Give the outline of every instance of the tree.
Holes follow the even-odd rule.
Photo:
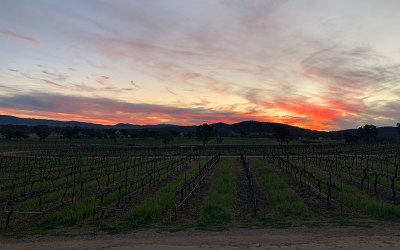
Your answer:
[[[64,127],[61,132],[62,138],[71,139],[73,139],[75,137],[75,133],[74,129],[70,126],[66,126],[68,127]]]
[[[120,132],[122,136],[126,138],[130,137],[130,130],[128,129],[121,129]]]
[[[377,130],[376,126],[375,126],[371,124],[367,124],[362,127],[359,127],[357,131],[359,137],[363,139],[364,139],[364,141],[368,143],[372,141],[370,140],[376,140],[378,134],[378,130]]]
[[[186,132],[185,134],[184,132],[184,137],[190,138],[193,137],[193,133],[191,132]]]
[[[62,132],[62,127],[58,126],[55,126],[57,127],[53,127],[55,128],[53,129],[55,134],[60,135]]]
[[[73,137],[78,139],[82,139],[84,136],[83,137],[84,132],[84,128],[79,126],[74,126],[73,128],[73,132],[74,136]]]
[[[213,135],[213,129],[209,124],[205,123],[203,124],[198,126],[196,130],[196,138],[197,140],[202,142],[203,143],[203,147],[205,147],[206,143],[211,140],[211,139]]]
[[[275,133],[275,137],[276,137],[280,144],[281,146],[284,141],[286,141],[287,145],[289,139],[290,133],[289,129],[286,127],[275,127],[274,129]]]
[[[217,139],[217,143],[222,143],[223,141],[223,139],[220,134]]]
[[[47,125],[37,125],[32,128],[32,132],[38,135],[40,141],[41,141],[48,137],[51,133],[52,132],[50,127]]]
[[[108,129],[106,131],[106,135],[107,133],[108,138],[113,139],[115,143],[117,140],[117,129],[113,128]]]
[[[173,141],[174,137],[172,133],[168,131],[163,132],[161,134],[161,138],[164,145],[166,147],[169,142]]]
[[[343,136],[345,140],[345,143],[348,144],[353,143],[357,143],[359,138],[358,136],[350,132],[346,132]]]
[[[12,139],[14,138],[19,139],[21,138],[26,139],[30,137],[26,134],[29,132],[29,128],[27,126],[9,125],[4,125],[6,126],[1,126],[0,131],[1,134],[8,139]]]
[[[397,123],[398,133],[400,137],[400,123]]]

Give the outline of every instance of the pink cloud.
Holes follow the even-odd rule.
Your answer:
[[[33,114],[48,118],[64,120],[68,117],[68,121],[72,119],[77,120],[93,122],[99,122],[105,124],[112,124],[124,122],[139,124],[155,124],[167,122],[180,125],[197,124],[204,122],[226,122],[231,123],[248,119],[255,117],[265,120],[269,118],[260,116],[234,112],[235,111],[217,111],[209,109],[195,108],[186,108],[140,103],[129,103],[106,99],[100,99],[68,96],[44,94],[38,94],[30,96],[18,96],[3,98],[0,102],[0,107],[4,110],[8,109],[9,113],[30,115],[28,114]]]
[[[64,86],[60,84],[50,80],[44,79],[41,78],[40,80],[44,81],[44,82],[52,85],[55,86],[64,88]]]
[[[137,88],[141,88],[132,80],[131,79],[130,84]]]
[[[99,77],[96,81],[101,84],[104,85],[105,85],[108,80],[112,78],[107,76],[106,76],[103,76]]]

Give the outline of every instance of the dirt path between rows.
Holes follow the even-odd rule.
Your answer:
[[[7,238],[0,238],[0,249],[39,249],[43,250],[48,249],[82,249],[203,249],[207,248],[230,249],[399,249],[400,239],[400,226],[391,226],[387,227],[379,226],[374,228],[338,227],[308,228],[303,227],[284,229],[243,229],[220,232],[210,232],[186,231],[170,233],[171,232],[143,231],[131,233],[115,235],[102,235],[80,236],[69,237],[65,236],[47,236],[36,238],[11,239]]]

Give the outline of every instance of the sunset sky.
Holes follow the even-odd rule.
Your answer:
[[[285,123],[311,129],[330,130],[353,128],[369,123],[379,126],[393,126],[400,121],[400,1],[340,0],[294,0],[290,1],[184,0],[117,0],[0,0],[0,114],[22,117],[81,121],[108,124],[120,123],[197,125],[204,122],[235,122],[249,120]]]

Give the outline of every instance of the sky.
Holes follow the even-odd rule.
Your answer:
[[[194,125],[219,122],[233,123],[248,120],[284,123],[310,129],[329,130],[356,128],[368,123],[378,126],[393,126],[400,121],[400,37],[399,33],[400,15],[400,1],[396,0],[274,0],[198,0],[0,0],[0,114],[29,118],[84,121],[105,124],[127,123],[136,124],[161,124]]]

